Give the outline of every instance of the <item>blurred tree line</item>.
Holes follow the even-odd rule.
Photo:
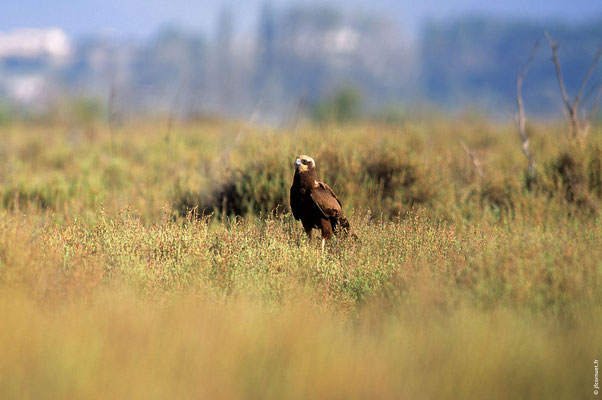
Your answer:
[[[519,65],[524,64],[534,43],[539,40],[542,44],[531,67],[529,75],[525,83],[525,101],[528,112],[540,114],[558,114],[562,108],[562,99],[558,90],[557,78],[551,58],[551,51],[543,34],[546,30],[561,44],[559,56],[568,91],[573,93],[577,91],[597,50],[602,44],[602,18],[594,19],[590,23],[571,26],[559,24],[546,24],[529,21],[518,21],[471,17],[445,23],[431,22],[424,27],[421,44],[422,90],[429,101],[445,108],[480,104],[488,110],[499,110],[504,113],[513,111],[516,92],[516,74]],[[597,68],[591,80],[593,84],[602,82],[602,68]]]
[[[402,33],[399,23],[385,16],[361,14],[328,6],[292,6],[275,8],[266,3],[259,11],[255,34],[245,34],[237,29],[235,12],[225,7],[217,17],[214,33],[210,35],[182,30],[177,27],[165,27],[147,41],[90,37],[79,40],[74,55],[66,65],[58,66],[40,60],[36,63],[28,62],[26,70],[15,60],[0,59],[0,95],[10,99],[10,79],[21,74],[45,75],[56,98],[99,98],[101,103],[110,103],[116,114],[168,113],[191,117],[208,114],[245,117],[259,108],[263,119],[289,118],[302,112],[319,120],[350,120],[362,114],[379,115],[396,115],[395,109],[419,108],[425,105],[454,110],[470,107],[476,107],[499,116],[511,116],[514,110],[515,78],[518,65],[526,58],[532,45],[547,29],[561,44],[560,56],[568,89],[576,89],[602,39],[602,17],[585,24],[567,25],[473,17],[427,23],[416,40]],[[553,65],[549,60],[548,49],[542,48],[538,54],[524,88],[525,103],[529,114],[558,114],[561,104]],[[602,81],[602,68],[597,68],[591,82]],[[107,115],[106,110],[98,110],[99,115]]]

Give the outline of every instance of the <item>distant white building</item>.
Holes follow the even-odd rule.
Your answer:
[[[72,53],[72,45],[70,39],[63,30],[56,28],[43,29],[41,28],[23,28],[5,32],[0,32],[0,58],[14,57],[21,58],[31,58],[48,57],[54,60],[61,60],[66,58]]]
[[[22,28],[4,32],[0,31],[0,92],[13,101],[30,106],[37,104],[45,104],[52,96],[55,85],[49,77],[48,73],[55,67],[59,67],[67,63],[73,52],[73,47],[69,38],[63,30],[56,28]],[[3,60],[9,60],[13,61],[8,68],[2,65]],[[27,64],[32,60],[35,64]],[[42,62],[37,64],[38,59]],[[37,66],[32,69],[31,65]]]

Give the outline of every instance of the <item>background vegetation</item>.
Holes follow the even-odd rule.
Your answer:
[[[363,123],[271,129],[225,121],[203,121],[174,125],[169,133],[163,120],[109,127],[87,120],[77,126],[7,123],[0,131],[0,349],[0,397],[104,398],[109,397],[174,398],[585,398],[593,393],[593,359],[600,359],[602,259],[602,131],[595,125],[584,145],[570,143],[563,123],[530,125],[531,147],[537,162],[537,175],[528,178],[517,129],[473,116],[408,120],[397,124]],[[358,239],[335,239],[322,254],[316,240],[307,240],[287,208],[295,154],[310,154],[316,159],[319,176],[339,194]],[[482,168],[482,178],[458,141],[460,137]]]

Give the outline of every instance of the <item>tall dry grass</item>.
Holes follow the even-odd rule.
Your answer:
[[[600,357],[602,286],[602,227],[598,209],[600,202],[600,129],[593,129],[588,146],[579,149],[564,141],[561,128],[533,126],[532,148],[539,160],[537,181],[525,181],[525,164],[514,129],[480,120],[440,120],[393,126],[374,125],[302,127],[297,137],[286,130],[244,128],[229,122],[175,126],[167,142],[161,125],[146,123],[128,125],[110,135],[104,126],[89,126],[84,129],[14,125],[2,128],[3,160],[0,166],[0,398],[461,398],[582,398],[592,395],[593,359]],[[295,154],[310,153],[317,161],[319,175],[339,193],[359,240],[336,238],[323,254],[317,243],[305,238],[300,227],[284,207]],[[457,141],[460,136],[481,160],[485,177],[480,179]]]

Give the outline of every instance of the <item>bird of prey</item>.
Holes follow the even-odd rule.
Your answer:
[[[344,216],[341,203],[331,188],[325,183],[318,179],[315,169],[315,161],[307,155],[299,155],[295,161],[295,171],[293,183],[290,189],[290,205],[294,218],[301,221],[307,235],[311,238],[311,233],[314,228],[320,229],[322,237],[322,251],[324,248],[325,240],[340,232],[347,233],[350,228],[348,220]]]

